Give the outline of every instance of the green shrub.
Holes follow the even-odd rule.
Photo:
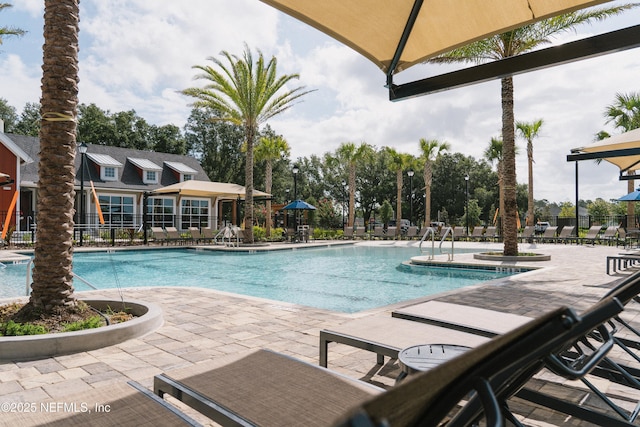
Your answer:
[[[88,319],[74,322],[64,325],[63,332],[69,332],[97,328],[103,326],[103,319],[99,314]]]
[[[31,335],[46,334],[47,332],[46,328],[40,325],[26,324],[17,323],[12,320],[10,320],[4,324],[0,324],[0,335],[9,336],[18,336]]]
[[[254,240],[257,241],[264,241],[266,238],[266,230],[262,227],[258,226],[254,226],[253,228]]]

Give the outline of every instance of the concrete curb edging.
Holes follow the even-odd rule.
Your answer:
[[[33,360],[92,350],[117,344],[133,338],[139,337],[156,330],[164,323],[161,307],[153,303],[137,301],[124,301],[124,304],[136,317],[128,321],[99,328],[70,332],[40,335],[0,337],[0,361],[13,360],[11,361]],[[99,310],[107,310],[111,308],[117,311],[122,306],[123,302],[116,300],[100,300],[88,299],[83,301],[90,306]]]
[[[551,259],[551,255],[539,254],[523,256],[512,256],[496,255],[485,253],[478,253],[473,255],[474,259],[497,261],[510,262],[527,261],[525,262],[534,261],[548,261]]]

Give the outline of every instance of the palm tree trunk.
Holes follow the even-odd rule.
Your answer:
[[[349,165],[349,206],[348,227],[353,228],[355,220],[355,190],[356,166],[354,162]]]
[[[528,212],[527,217],[526,224],[530,226],[534,225],[534,205],[533,182],[533,147],[531,142],[529,141],[527,145],[528,169]]]
[[[501,80],[502,114],[503,160],[504,176],[504,198],[505,210],[503,213],[503,219],[504,247],[503,251],[505,256],[517,256],[518,252],[517,239],[517,228],[516,177],[515,140],[513,84],[513,80],[510,76]]]
[[[42,92],[41,105],[42,118],[40,133],[37,242],[35,248],[32,292],[28,305],[32,310],[50,313],[62,307],[75,306],[72,272],[75,183],[76,123],[78,96],[78,53],[79,9],[78,0],[45,0]]]
[[[245,200],[244,207],[245,211],[244,220],[245,226],[243,238],[244,243],[248,243],[250,244],[254,242],[253,229],[253,221],[254,217],[253,206],[253,189],[254,185],[253,180],[253,162],[254,142],[256,131],[256,127],[252,124],[245,128],[246,144],[245,185]]]
[[[432,178],[433,174],[432,167],[431,163],[427,160],[425,162],[424,172],[425,192],[425,226],[429,226],[431,219],[431,194]]]

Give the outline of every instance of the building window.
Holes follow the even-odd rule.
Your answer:
[[[146,183],[157,183],[157,173],[156,171],[148,170],[146,171],[145,172],[145,178],[143,182]]]
[[[107,224],[125,227],[135,227],[136,224],[134,216],[134,196],[103,195],[99,195],[100,207],[103,213],[104,219]]]
[[[183,174],[183,181],[189,181],[193,179],[193,175],[189,174]]]
[[[170,227],[174,226],[174,218],[175,214],[174,201],[172,198],[150,198],[147,207],[148,221],[150,222],[149,226],[158,227]]]
[[[209,227],[209,200],[187,199],[182,199],[181,204],[181,229],[185,230],[190,227]]]
[[[106,166],[101,168],[102,170],[102,179],[104,180],[111,181],[115,181],[117,177],[116,176],[116,168],[114,167],[110,167]]]

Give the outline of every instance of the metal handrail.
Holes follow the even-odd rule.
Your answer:
[[[33,263],[34,259],[33,258],[29,260],[27,264],[26,281],[25,295],[28,296],[30,295],[31,270],[31,266]],[[79,280],[94,290],[98,290],[98,288],[93,285],[85,279],[72,272],[72,275]]]
[[[435,229],[432,227],[427,227],[424,234],[419,243],[419,249],[421,253],[425,253],[422,249],[422,245],[425,240],[430,233],[431,237],[431,241],[432,245],[431,250],[431,254],[428,259],[430,260],[434,258],[435,244]]]
[[[454,251],[454,238],[453,231],[452,227],[447,227],[444,232],[440,242],[439,248],[442,253],[442,245],[444,242],[446,237],[450,234],[451,236],[451,253],[446,255],[448,255],[448,261],[453,261]]]

